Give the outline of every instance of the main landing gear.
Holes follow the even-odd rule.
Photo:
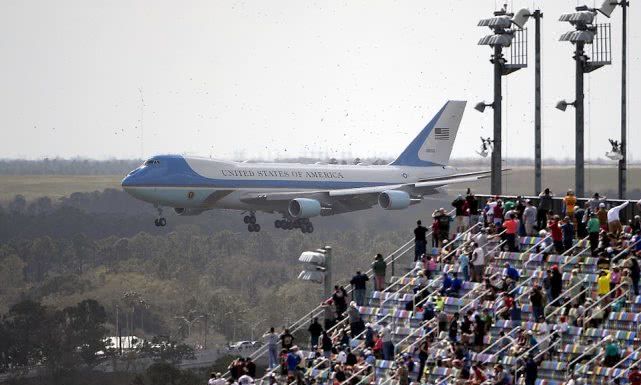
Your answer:
[[[162,218],[162,209],[160,206],[156,206],[157,211],[158,209],[158,214],[159,218],[156,218],[154,222],[156,227],[162,227],[166,226],[167,221],[166,220],[163,216]]]
[[[261,226],[260,225],[256,223],[256,219],[255,214],[254,212],[250,212],[250,215],[246,215],[243,219],[245,224],[248,224],[248,231],[251,232],[259,232],[261,228]]]
[[[285,230],[300,229],[302,233],[311,233],[315,230],[308,218],[301,218],[293,220],[286,218],[282,220],[277,220],[274,222],[275,228],[279,228]]]

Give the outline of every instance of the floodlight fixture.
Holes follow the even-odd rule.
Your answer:
[[[484,112],[486,107],[494,107],[494,103],[485,103],[485,101],[477,103],[474,107],[474,109],[482,113]]]
[[[597,11],[605,16],[609,18],[614,10],[619,4],[617,1],[613,0],[604,0],[601,6],[595,10]]]
[[[566,111],[567,107],[570,106],[575,106],[575,102],[568,102],[564,100],[562,100],[558,102],[555,107],[560,110],[562,111]]]

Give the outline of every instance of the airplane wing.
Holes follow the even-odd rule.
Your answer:
[[[268,206],[273,208],[281,204],[285,210],[289,201],[296,198],[307,198],[316,199],[333,209],[336,213],[360,210],[372,207],[378,203],[378,195],[384,191],[395,190],[404,191],[411,195],[418,197],[435,193],[437,188],[451,184],[477,181],[488,177],[491,171],[483,171],[479,172],[463,173],[424,179],[415,183],[385,185],[357,188],[340,189],[332,190],[277,192],[253,193],[246,194],[241,200],[250,203]]]

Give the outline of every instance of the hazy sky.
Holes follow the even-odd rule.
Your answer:
[[[494,0],[350,1],[243,1],[3,0],[0,4],[0,130],[0,158],[59,156],[63,157],[128,158],[163,153],[182,153],[229,158],[328,154],[332,156],[396,156],[448,98],[469,100],[453,156],[474,156],[482,136],[491,136],[493,112],[479,113],[472,108],[475,102],[492,99],[491,49],[476,42],[490,30],[476,26],[479,18],[490,17],[497,4]],[[508,2],[514,8],[541,6],[543,11],[543,157],[574,158],[574,109],[561,112],[553,108],[559,99],[574,100],[574,68],[571,43],[557,41],[560,34],[572,28],[558,20],[560,13],[572,11],[576,0],[521,1]],[[601,157],[609,148],[607,137],[619,138],[621,8],[613,12],[613,65],[586,76],[586,157]],[[504,156],[533,157],[533,24],[530,20],[531,66],[504,79]],[[629,94],[630,157],[639,160],[641,96],[634,89]],[[629,84],[639,84],[641,66],[638,22],[629,26]],[[641,20],[641,3],[632,2],[628,20]],[[145,135],[141,141],[141,119]]]

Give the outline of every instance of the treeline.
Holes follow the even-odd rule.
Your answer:
[[[46,158],[39,160],[9,159],[0,159],[0,175],[123,175],[127,173],[142,164],[142,160],[134,159],[120,160],[116,159],[110,160],[97,160],[77,158],[72,159],[54,158],[52,159]]]

